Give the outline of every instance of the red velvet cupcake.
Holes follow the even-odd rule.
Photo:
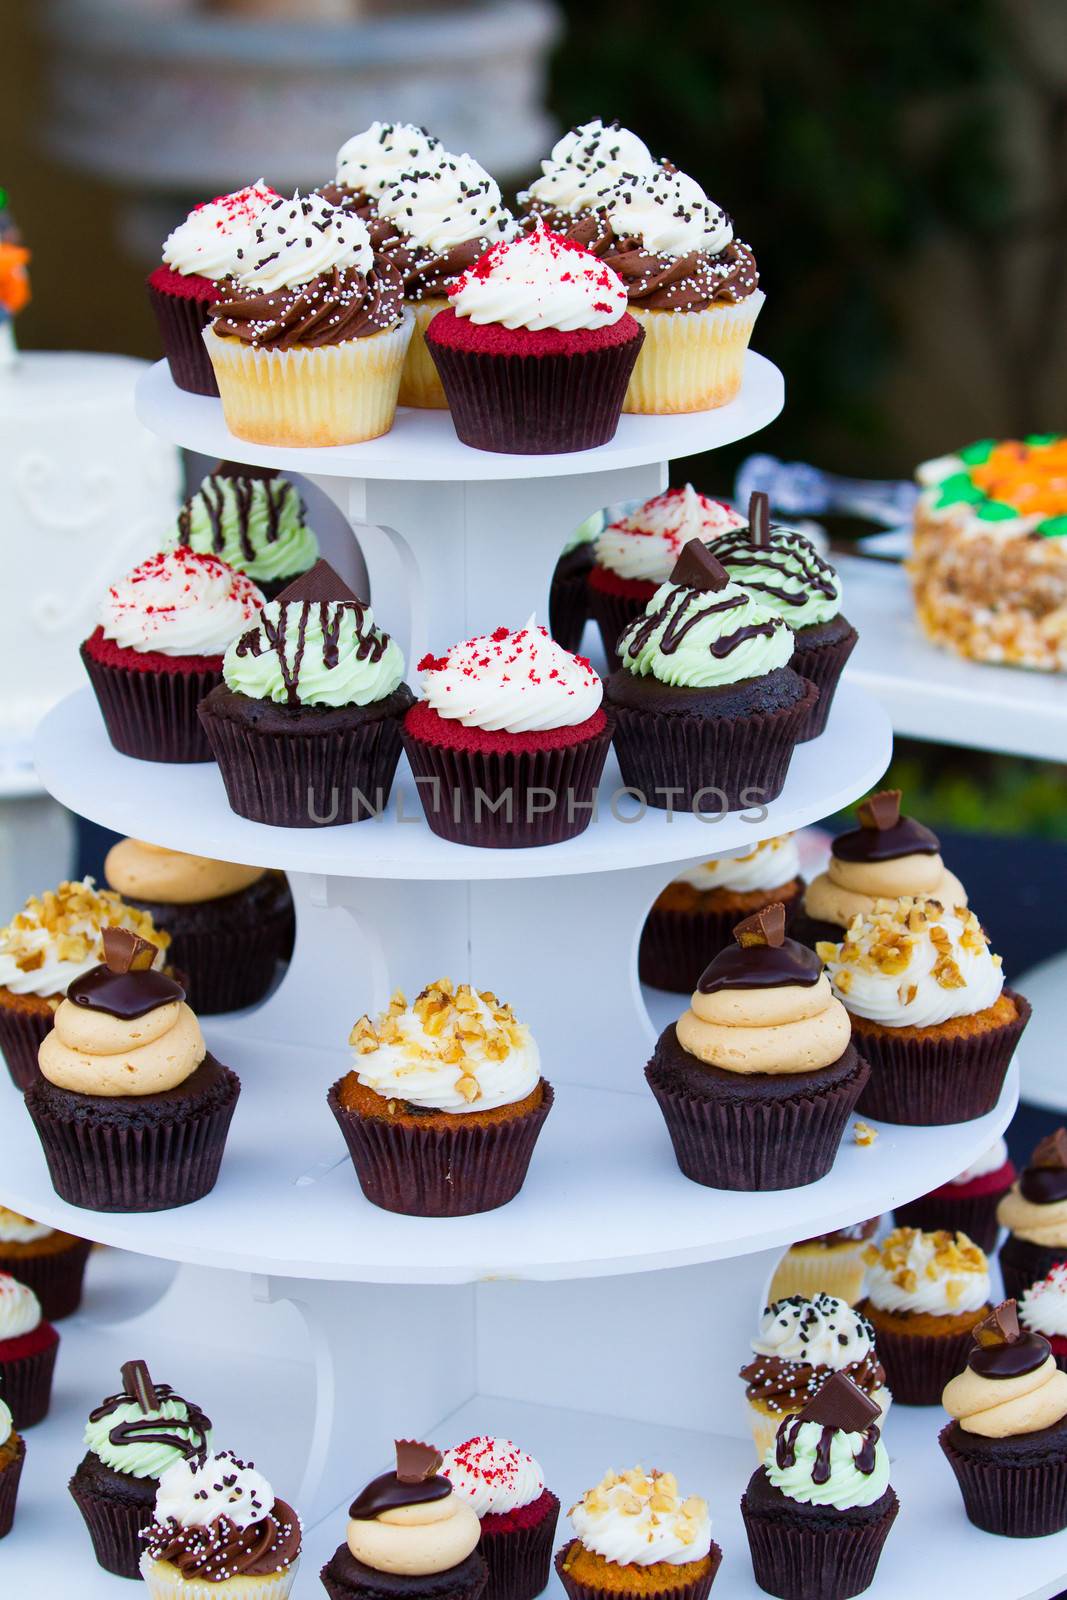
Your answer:
[[[277,193],[261,181],[246,188],[198,205],[168,237],[163,246],[163,262],[146,281],[174,383],[185,391],[217,397],[219,393],[202,335],[211,317],[211,308],[220,295],[220,283],[241,269],[245,247],[252,242],[259,216]]]
[[[510,1441],[478,1435],[446,1451],[441,1470],[453,1486],[453,1492],[470,1503],[481,1523],[481,1539],[478,1547],[490,1572],[484,1600],[532,1600],[547,1587],[560,1501],[545,1485],[542,1471],[535,1459]]]
[[[182,763],[211,760],[211,750],[197,716],[198,703],[222,681],[222,659],[227,646],[258,617],[265,600],[253,583],[217,558],[180,548],[151,556],[109,589],[100,609],[100,623],[80,650],[113,746],[122,753],[147,760]]]
[[[503,627],[457,645],[441,657],[426,656],[419,664],[424,698],[406,714],[402,737],[428,823],[436,834],[458,843],[501,849],[548,844],[578,836],[588,825],[611,737],[611,721],[601,705],[602,683],[585,658],[565,652],[533,618],[515,633]]]
[[[1067,1263],[1059,1263],[1051,1268],[1047,1274],[1024,1291],[1018,1302],[1019,1321],[1026,1332],[1041,1335],[1047,1340],[1060,1371],[1067,1372]]]
[[[494,245],[452,286],[449,308],[433,318],[426,332],[426,343],[442,382],[459,438],[475,448],[506,453],[552,454],[593,448],[609,441],[615,434],[627,386],[645,334],[627,310],[626,291],[618,275],[584,250],[539,225],[532,233]]]
[[[893,1213],[896,1224],[928,1231],[941,1229],[953,1232],[963,1232],[987,1254],[994,1249],[999,1235],[996,1207],[1015,1182],[1016,1172],[1003,1138],[999,1138],[983,1156],[955,1178],[913,1201],[896,1208]]]
[[[7,1274],[0,1274],[0,1392],[11,1412],[15,1429],[21,1431],[43,1421],[49,1412],[53,1376],[60,1335],[43,1317],[40,1304],[34,1292]]]

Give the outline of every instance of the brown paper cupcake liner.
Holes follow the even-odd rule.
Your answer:
[[[736,1101],[701,1099],[667,1087],[660,1079],[655,1057],[646,1068],[646,1078],[664,1117],[680,1169],[686,1177],[707,1187],[750,1192],[791,1188],[815,1182],[831,1170],[849,1118],[869,1072],[861,1058],[854,1074],[816,1094],[782,1100]]]
[[[710,960],[733,943],[733,928],[745,913],[715,909],[687,911],[661,908],[653,905],[645,922],[639,945],[639,974],[642,982],[669,992],[692,994]],[[791,933],[791,925],[803,892],[799,889],[784,898],[787,934]]]
[[[479,1547],[488,1569],[488,1581],[484,1594],[485,1600],[533,1600],[547,1588],[551,1569],[552,1553],[560,1506],[558,1498],[549,1494],[551,1505],[537,1524],[528,1528],[518,1528],[508,1531],[483,1531]]]
[[[54,1013],[50,1011],[46,1014],[0,1005],[0,1047],[13,1082],[20,1091],[26,1090],[38,1074],[38,1056],[40,1044],[54,1026]]]
[[[55,1322],[71,1315],[77,1310],[81,1302],[85,1269],[92,1247],[89,1241],[73,1239],[66,1248],[34,1254],[4,1255],[4,1246],[0,1243],[0,1273],[8,1273],[36,1294],[45,1320]]]
[[[14,1521],[18,1490],[24,1464],[26,1451],[25,1443],[21,1438],[17,1440],[15,1457],[7,1467],[0,1470],[0,1540],[11,1532]]]
[[[598,628],[607,660],[609,673],[620,668],[621,662],[616,646],[625,626],[637,617],[643,615],[647,601],[607,592],[590,584],[587,590],[589,615]],[[656,586],[650,584],[653,594]]]
[[[587,582],[587,575],[593,560],[593,547],[590,543],[563,554],[557,563],[551,582],[549,596],[549,627],[552,637],[565,649],[574,654],[580,651],[586,624],[590,616]]]
[[[397,1589],[410,1600],[417,1594],[424,1596],[424,1600],[484,1600],[486,1585],[485,1563],[476,1551],[456,1568],[415,1579],[378,1575],[356,1563],[352,1563],[346,1545],[342,1545],[320,1571],[320,1580],[330,1600],[399,1600]],[[355,1575],[345,1570],[350,1563],[360,1570]],[[342,1566],[341,1574],[334,1570],[340,1562]]]
[[[613,722],[609,711],[604,732],[563,748],[507,752],[450,749],[402,732],[403,742],[429,828],[437,835],[456,843],[484,848],[520,848],[555,844],[582,834],[592,821],[592,807],[611,741]]]
[[[897,1405],[939,1405],[945,1385],[966,1368],[968,1354],[973,1345],[972,1332],[974,1321],[969,1319],[961,1331],[939,1335],[902,1333],[878,1324],[875,1331],[877,1353],[886,1374],[886,1383]],[[865,1302],[861,1301],[858,1309],[864,1310]]]
[[[849,633],[839,640],[814,648],[797,650],[790,664],[794,671],[815,684],[819,691],[819,698],[797,742],[806,742],[819,736],[825,730],[836,690],[845,666],[858,640],[858,633],[851,627]]]
[[[487,451],[524,454],[555,454],[590,449],[609,442],[616,432],[629,380],[644,336],[620,344],[593,349],[574,355],[498,355],[450,348],[429,337],[427,344],[443,385],[459,439],[470,446]]]
[[[81,656],[99,704],[112,745],[122,754],[149,761],[179,763],[210,761],[213,755],[197,716],[198,703],[222,680],[221,671],[161,672],[124,669],[97,660],[82,645]]]
[[[293,905],[287,889],[276,880],[265,879],[232,896],[190,907],[127,897],[128,903],[151,914],[156,927],[165,928],[173,936],[167,955],[172,966],[183,973],[183,982],[200,1016],[234,1011],[258,1003],[271,987],[292,929]]]
[[[376,806],[387,807],[401,751],[399,717],[363,718],[344,730],[336,727],[325,733],[274,733],[215,714],[209,704],[202,710],[202,722],[208,741],[220,769],[231,809],[240,816],[277,826],[299,828],[340,825],[373,817]]]
[[[1067,1260],[1067,1243],[1061,1246],[1044,1246],[1009,1234],[1001,1248],[999,1256],[1005,1296],[1017,1299],[1034,1283],[1043,1279],[1054,1266]]]
[[[616,705],[615,748],[625,785],[643,794],[648,805],[659,809],[694,810],[704,813],[739,810],[766,804],[782,791],[798,735],[814,708],[818,691],[810,684],[806,696],[794,706],[770,713],[756,713],[734,719],[660,713]]]
[[[456,1127],[424,1129],[381,1118],[365,1117],[346,1109],[340,1101],[341,1079],[329,1090],[328,1103],[340,1127],[365,1198],[381,1208],[402,1214],[429,1217],[461,1216],[493,1210],[511,1201],[523,1186],[537,1139],[555,1099],[552,1086],[544,1079],[542,1104],[522,1115],[487,1126],[472,1127],[456,1116]]]
[[[42,1104],[37,1084],[29,1089],[25,1102],[43,1147],[54,1189],[70,1204],[94,1211],[139,1213],[170,1209],[194,1202],[210,1192],[217,1181],[227,1134],[241,1088],[237,1076],[224,1068],[228,1092],[223,1100],[199,1111],[192,1108],[168,1123],[146,1124],[97,1121],[84,1114],[61,1117]]]
[[[33,1354],[6,1361],[0,1360],[0,1395],[11,1410],[14,1429],[20,1432],[44,1421],[50,1409],[53,1378],[59,1345],[59,1339],[54,1337],[49,1345]]]
[[[631,1590],[628,1586],[621,1585],[617,1590],[586,1584],[576,1579],[565,1570],[564,1562],[575,1541],[571,1540],[557,1552],[554,1563],[555,1570],[569,1600],[608,1600],[639,1593],[642,1600],[706,1600],[722,1561],[722,1549],[713,1541],[709,1552],[711,1565],[709,1571],[700,1578],[662,1588],[644,1588]]]
[[[1011,1059],[1032,1011],[1029,1004],[1020,994],[1008,988],[1003,992],[1015,1001],[1019,1013],[1015,1022],[968,1037],[952,1036],[915,1038],[890,1030],[868,1031],[861,1026],[854,1030],[854,1041],[870,1063],[871,1074],[857,1108],[864,1116],[899,1125],[930,1126],[969,1121],[984,1115],[996,1106]]]
[[[940,1445],[957,1479],[968,1519],[980,1529],[1003,1536],[1019,1538],[1041,1537],[1067,1528],[1067,1456],[1059,1460],[1051,1456],[1029,1465],[979,1459],[962,1453],[953,1446],[950,1436],[954,1423],[949,1423],[939,1434]]]
[[[69,1489],[86,1525],[98,1564],[107,1571],[124,1578],[140,1580],[140,1560],[145,1544],[140,1535],[150,1527],[154,1519],[154,1503],[138,1505],[105,1496],[80,1483],[76,1475],[70,1482]]]
[[[219,392],[211,362],[204,344],[203,332],[212,318],[212,303],[201,299],[180,296],[162,291],[149,282],[148,291],[171,374],[176,385],[187,392],[216,398]]]
[[[929,1231],[944,1230],[964,1233],[988,1255],[994,1250],[1000,1231],[996,1216],[997,1206],[1006,1190],[956,1199],[939,1193],[922,1196],[914,1201],[895,1208],[893,1213],[895,1225]]]
[[[815,1525],[801,1517],[789,1521],[783,1516],[765,1516],[750,1505],[747,1494],[742,1496],[741,1506],[756,1582],[763,1591],[782,1600],[846,1600],[865,1591],[873,1582],[880,1555],[900,1506],[891,1489],[892,1500],[878,1521],[856,1521],[845,1516],[834,1523],[832,1510]]]

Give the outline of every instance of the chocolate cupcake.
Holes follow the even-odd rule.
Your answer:
[[[826,963],[834,989],[849,1011],[857,1046],[870,1062],[871,1074],[858,1106],[862,1114],[890,1123],[925,1126],[962,1122],[983,1116],[997,1104],[1010,1062],[1031,1013],[1026,998],[1004,986],[1001,959],[990,952],[988,937],[973,913],[962,907],[950,911],[934,898],[901,899],[894,902],[879,901],[871,914],[854,918],[841,943],[819,942],[817,952]]]
[[[213,860],[126,838],[110,849],[103,868],[108,882],[129,904],[166,925],[171,935],[170,958],[175,968],[183,974],[201,1015],[237,1010],[261,1000],[274,981],[292,931],[293,901],[284,877],[260,868]]]
[[[302,1544],[302,1524],[292,1506],[275,1497],[271,1484],[253,1466],[227,1451],[175,1462],[162,1474],[156,1493],[153,1519],[144,1533],[144,1548],[139,1567],[150,1600],[237,1600],[287,1600],[295,1581]]]
[[[782,617],[793,631],[795,648],[791,666],[819,689],[819,699],[802,739],[812,739],[824,732],[838,682],[859,636],[841,612],[842,584],[834,568],[821,557],[808,538],[796,530],[771,523],[767,495],[759,491],[751,495],[748,522],[740,531],[728,532],[710,541],[710,549],[733,580],[754,594],[766,609]]]
[[[931,830],[900,812],[901,790],[884,790],[871,795],[858,806],[859,827],[839,835],[832,841],[829,867],[809,883],[801,910],[794,924],[794,936],[813,947],[820,940],[840,942],[855,916],[872,914],[878,901],[929,896],[950,909],[968,906],[967,893],[959,879],[945,867],[940,851],[940,841]]]
[[[383,1209],[418,1216],[458,1216],[495,1209],[513,1199],[523,1184],[537,1139],[555,1098],[550,1084],[541,1076],[539,1051],[527,1027],[492,993],[442,979],[424,989],[410,1006],[399,991],[375,1023],[366,1014],[355,1023],[349,1041],[355,1052],[355,1067],[329,1090],[328,1103],[342,1131],[364,1196]]]
[[[641,504],[618,509],[605,523],[596,539],[594,564],[588,575],[588,606],[599,629],[610,670],[615,671],[621,665],[616,645],[625,626],[641,616],[661,584],[667,581],[685,545],[694,537],[706,544],[727,530],[744,527],[744,519],[725,504],[686,486],[671,488]]]
[[[563,649],[575,654],[581,650],[586,625],[590,617],[588,590],[588,576],[595,562],[594,543],[603,524],[605,514],[601,511],[592,513],[579,527],[564,547],[554,568],[549,591],[549,628],[552,636]]]
[[[706,1600],[722,1559],[721,1549],[712,1539],[708,1505],[699,1495],[682,1496],[673,1473],[635,1468],[619,1473],[610,1470],[596,1487],[585,1492],[569,1513],[574,1535],[556,1554],[555,1569],[569,1600],[602,1600],[606,1596],[643,1596],[645,1600]]]
[[[262,610],[263,598],[256,586],[216,557],[179,549],[151,556],[110,588],[101,606],[99,625],[81,647],[81,656],[100,707],[111,744],[123,754],[146,760],[183,763],[210,760],[211,754],[197,718],[198,701],[221,682],[224,650]]]
[[[80,1305],[85,1271],[91,1248],[90,1242],[37,1222],[0,1205],[0,1275],[8,1274],[34,1293],[39,1301],[42,1315],[52,1323],[74,1313]]]
[[[988,1254],[994,1250],[999,1234],[997,1211],[999,1203],[1012,1187],[1016,1176],[1005,1141],[1001,1136],[981,1157],[953,1179],[913,1201],[895,1208],[893,1214],[896,1225],[929,1230],[944,1229],[951,1232],[963,1232]]]
[[[202,1198],[215,1186],[226,1137],[240,1090],[239,1078],[207,1052],[197,1019],[185,1002],[185,991],[177,981],[152,968],[156,947],[119,928],[104,933],[105,962],[73,982],[40,1049],[40,1073],[26,1092],[25,1103],[42,1144],[54,1189],[70,1204],[105,1212],[146,1212],[173,1208]]]
[[[426,168],[442,148],[440,140],[420,126],[409,123],[376,121],[346,140],[337,153],[334,179],[317,191],[332,204],[354,213],[370,223],[376,215],[378,199],[406,173]]]
[[[0,1398],[0,1540],[11,1532],[14,1521],[18,1489],[25,1457],[25,1443],[14,1427],[11,1411],[6,1403]]]
[[[212,554],[250,579],[266,599],[272,599],[313,566],[319,555],[318,539],[306,522],[306,505],[294,484],[274,470],[225,461],[219,462],[181,506],[175,525],[164,538],[163,549],[183,547],[200,554]]]
[[[41,1422],[47,1417],[50,1407],[53,1378],[59,1344],[59,1333],[43,1316],[41,1305],[33,1291],[7,1274],[0,1273],[0,1392],[11,1411],[14,1425],[20,1432]]]
[[[856,1308],[871,1324],[889,1385],[898,1403],[908,1405],[935,1405],[945,1384],[964,1362],[973,1330],[991,1310],[988,1264],[985,1254],[966,1235],[898,1228],[867,1250],[867,1292]]]
[[[734,946],[718,955],[707,968],[686,1012],[661,1035],[645,1074],[666,1121],[680,1169],[689,1179],[710,1187],[751,1191],[789,1188],[817,1181],[832,1167],[848,1119],[869,1072],[851,1042],[848,1020],[814,954],[784,936],[784,908],[777,904],[736,925]]]
[[[219,764],[231,808],[239,815],[285,828],[338,825],[380,814],[388,801],[401,751],[400,720],[412,703],[400,648],[376,623],[370,607],[359,600],[326,562],[321,561],[268,605],[256,626],[234,640],[223,659],[223,683],[204,700],[199,712],[207,740]]]
[[[526,455],[566,453],[604,445],[615,436],[628,382],[643,338],[641,327],[627,314],[625,290],[617,275],[584,250],[538,225],[534,232],[497,243],[449,288],[449,309],[438,312],[426,329],[426,345],[439,374],[460,441],[482,450]]]
[[[852,1306],[862,1297],[865,1273],[864,1252],[867,1244],[876,1234],[880,1219],[873,1218],[794,1243],[783,1256],[775,1271],[770,1290],[770,1300],[780,1300],[795,1295],[810,1297],[823,1291]]]
[[[785,909],[787,933],[802,898],[804,883],[799,870],[799,854],[793,834],[761,841],[742,854],[719,857],[687,867],[659,894],[644,924],[639,947],[639,971],[642,982],[675,993],[692,993],[709,961],[733,942],[733,930],[737,922],[778,901]]]
[[[1067,1527],[1067,1374],[1059,1370],[1046,1339],[1020,1327],[1014,1300],[1008,1298],[977,1327],[964,1369],[947,1384],[941,1401],[953,1420],[940,1434],[940,1444],[957,1478],[969,1521],[987,1532],[1024,1539],[1058,1532]]]
[[[533,1457],[508,1440],[481,1435],[444,1451],[442,1471],[457,1495],[468,1501],[478,1517],[482,1534],[477,1548],[487,1563],[488,1575],[485,1600],[532,1600],[544,1591],[549,1581],[553,1544],[560,1506],[558,1498],[545,1487],[543,1472]]]
[[[321,1581],[331,1600],[477,1600],[487,1586],[487,1566],[478,1548],[482,1531],[476,1513],[441,1472],[442,1456],[433,1446],[400,1439],[396,1443],[396,1468],[370,1481],[350,1506],[346,1539],[321,1571]]]
[[[741,1506],[756,1582],[763,1591],[784,1600],[845,1600],[866,1590],[872,1583],[882,1549],[900,1507],[889,1481],[890,1461],[879,1431],[877,1406],[843,1373],[836,1373],[798,1415],[785,1419],[742,1497]]]
[[[211,1423],[198,1406],[176,1394],[168,1384],[154,1384],[144,1361],[129,1361],[122,1368],[123,1390],[109,1397],[90,1413],[83,1438],[88,1450],[69,1483],[70,1492],[86,1524],[98,1564],[118,1577],[139,1578],[144,1533],[151,1527],[159,1479],[182,1460],[201,1459],[211,1445]]]
[[[225,280],[240,270],[260,218],[277,194],[261,180],[251,186],[197,205],[165,241],[162,253],[163,261],[146,282],[173,380],[181,390],[215,397],[218,391],[202,337]]]
[[[624,781],[654,807],[721,813],[765,804],[782,792],[794,746],[816,703],[818,691],[790,668],[794,637],[785,623],[765,610],[735,583],[698,539],[688,541],[667,583],[660,586],[640,617],[626,627],[617,643],[623,666],[606,681],[606,698],[616,714],[615,746]]]
[[[541,175],[524,191],[520,191],[517,199],[529,218],[542,220],[555,231],[567,231],[589,213],[601,209],[605,196],[625,174],[653,173],[657,165],[645,142],[616,120],[606,123],[597,118],[569,130],[554,144],[549,157],[541,161]]]
[[[456,645],[439,658],[428,654],[419,664],[423,697],[405,716],[401,736],[427,821],[434,833],[459,844],[491,848],[517,848],[555,844],[581,834],[591,823],[596,794],[611,741],[612,719],[602,706],[603,685],[587,659],[566,653],[531,616],[523,628],[511,632],[505,627]]]
[[[0,932],[0,1047],[15,1086],[24,1091],[38,1075],[37,1059],[41,1042],[50,1031],[69,984],[95,966],[103,959],[102,931],[108,927],[123,927],[157,945],[161,966],[171,935],[155,926],[150,916],[126,904],[116,892],[96,890],[94,880],[88,877],[32,897]]]
[[[1018,1299],[1032,1283],[1045,1276],[1052,1267],[1067,1260],[1067,1130],[1060,1128],[1039,1143],[1025,1168],[997,1207],[997,1221],[1009,1231],[1000,1251],[999,1260],[1006,1293]]]

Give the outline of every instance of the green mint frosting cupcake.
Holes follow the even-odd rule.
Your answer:
[[[224,656],[223,679],[231,690],[254,699],[299,706],[365,706],[391,695],[403,681],[404,658],[395,641],[375,624],[371,608],[357,601],[298,603],[282,598],[267,605],[256,625],[232,643]]]
[[[158,1404],[144,1412],[137,1401],[123,1397],[106,1403],[91,1414],[84,1436],[85,1446],[109,1469],[141,1479],[159,1479],[168,1468],[210,1444],[211,1436],[210,1426],[200,1411],[164,1386],[157,1388]]]
[[[626,626],[619,638],[619,651],[623,670],[639,676],[651,674],[664,684],[694,689],[721,686],[764,675],[788,665],[795,651],[791,629],[739,585],[728,581],[721,589],[710,593],[670,581],[659,586],[642,615]]]
[[[306,507],[294,484],[272,471],[230,462],[220,462],[181,507],[176,523],[165,538],[164,549],[185,546],[200,554],[213,554],[253,580],[270,600],[287,584],[310,569],[318,558],[318,540],[306,521]]]

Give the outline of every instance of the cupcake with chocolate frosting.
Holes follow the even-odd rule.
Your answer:
[[[126,903],[167,926],[171,935],[170,960],[187,979],[200,1015],[228,1012],[257,1003],[272,985],[292,931],[293,913],[292,898],[284,877],[266,870],[176,851],[126,837],[110,848],[103,869],[109,885],[122,894]]]
[[[203,479],[198,489],[183,502],[175,524],[162,541],[164,550],[183,547],[197,553],[214,555],[250,579],[266,599],[276,598],[283,588],[310,569],[318,558],[318,540],[306,521],[306,506],[294,483],[273,470],[223,460]]]
[[[983,1251],[992,1252],[996,1245],[1000,1227],[997,1217],[999,1203],[1015,1182],[1016,1174],[1005,1140],[1000,1136],[988,1150],[960,1174],[914,1201],[895,1207],[893,1215],[897,1225],[923,1229],[943,1229],[953,1232],[964,1231]]]
[[[349,138],[337,152],[335,176],[332,182],[322,185],[318,192],[332,204],[353,212],[369,223],[375,218],[378,199],[404,174],[427,166],[442,148],[440,140],[420,126],[403,122],[375,122]]]
[[[622,665],[606,682],[606,698],[616,714],[615,746],[625,785],[639,790],[651,807],[721,813],[767,803],[781,792],[796,743],[816,703],[818,691],[790,667],[794,636],[782,619],[761,608],[755,598],[732,581],[700,539],[688,541],[667,582],[658,588],[642,615],[626,626],[617,644]]]
[[[849,1118],[869,1071],[853,1045],[847,1013],[833,995],[818,957],[784,935],[784,907],[775,904],[736,925],[733,945],[711,961],[680,1020],[662,1032],[645,1074],[665,1119],[681,1171],[693,1181],[717,1188],[745,1190],[783,1189],[817,1181],[831,1168]]]
[[[285,1600],[292,1590],[299,1564],[302,1539],[301,1519],[289,1504],[275,1497],[272,1486],[254,1466],[228,1451],[177,1461],[162,1474],[156,1493],[153,1520],[143,1535],[145,1546],[140,1562],[140,1575],[152,1600]]]
[[[780,1261],[771,1282],[770,1300],[781,1300],[794,1295],[811,1296],[823,1291],[853,1306],[861,1298],[865,1274],[864,1251],[878,1229],[880,1218],[873,1218],[793,1243]]]
[[[743,1495],[741,1506],[756,1582],[763,1591],[782,1600],[845,1600],[866,1590],[873,1581],[880,1554],[900,1506],[889,1481],[890,1463],[880,1432],[877,1405],[843,1372],[836,1373],[798,1414],[784,1419]]]
[[[414,321],[403,306],[403,285],[397,270],[375,256],[366,226],[357,216],[331,206],[322,197],[296,193],[291,200],[275,199],[258,226],[241,269],[223,287],[204,338],[218,384],[227,427],[239,438],[270,445],[317,447],[358,442],[378,437],[393,426],[400,376]]]
[[[73,1314],[80,1306],[85,1270],[91,1248],[90,1242],[29,1218],[0,1204],[0,1275],[9,1274],[37,1295],[43,1316],[52,1322]]]
[[[185,990],[176,980],[155,969],[156,946],[120,928],[104,932],[104,962],[74,981],[56,1014],[55,1026],[40,1045],[39,1074],[25,1094],[25,1103],[42,1144],[54,1189],[68,1203],[99,1211],[144,1212],[173,1208],[200,1199],[215,1186],[226,1136],[240,1090],[238,1077],[208,1053],[195,1015],[185,1003]]]
[[[377,625],[371,607],[358,599],[326,562],[322,560],[266,607],[256,626],[236,637],[223,658],[222,684],[201,703],[199,714],[209,744],[219,764],[231,809],[249,819],[292,828],[337,825],[379,814],[387,803],[401,750],[400,721],[413,701],[404,679],[404,657],[394,640]]]
[[[154,1383],[146,1364],[139,1360],[126,1362],[121,1369],[122,1389],[104,1400],[90,1413],[83,1437],[87,1451],[69,1483],[70,1492],[86,1524],[99,1565],[116,1576],[138,1579],[143,1534],[152,1523],[155,1498],[161,1477],[176,1464],[189,1459],[202,1459],[211,1444],[211,1422],[199,1407],[176,1393],[169,1385]]]
[[[14,1521],[18,1489],[25,1458],[25,1443],[14,1427],[11,1411],[5,1401],[0,1398],[0,1540],[11,1532]]]
[[[545,1485],[542,1469],[533,1457],[508,1440],[481,1435],[445,1450],[442,1469],[457,1494],[467,1499],[479,1518],[481,1536],[478,1548],[486,1562],[489,1576],[484,1600],[532,1600],[547,1587],[551,1567],[552,1549],[560,1506],[559,1500]]]
[[[819,699],[803,738],[813,739],[824,731],[838,682],[859,636],[841,612],[842,584],[834,568],[822,558],[809,540],[797,530],[770,523],[768,495],[756,491],[750,498],[748,524],[711,539],[709,547],[733,580],[756,595],[763,607],[782,617],[793,631],[795,650],[792,664],[796,671],[819,688]]]
[[[1056,1265],[1067,1260],[1067,1130],[1061,1127],[1039,1142],[1027,1165],[998,1205],[997,1220],[1009,1232],[1000,1250],[999,1259],[1006,1293],[1019,1299],[1029,1286]]]
[[[395,1468],[370,1481],[350,1506],[346,1540],[322,1569],[321,1580],[331,1600],[437,1600],[478,1600],[487,1584],[487,1565],[478,1550],[481,1533],[478,1515],[442,1472],[443,1457],[435,1447],[408,1440],[397,1440]]]
[[[558,1552],[554,1566],[569,1600],[603,1600],[604,1596],[642,1595],[647,1600],[706,1600],[722,1560],[722,1551],[712,1538],[708,1505],[699,1495],[682,1496],[674,1473],[637,1467],[620,1473],[609,1471],[597,1486],[585,1492],[569,1513],[574,1535]]]
[[[953,1420],[940,1432],[940,1444],[957,1478],[969,1521],[987,1532],[1014,1537],[1039,1537],[1067,1528],[1067,1375],[1058,1368],[1046,1338],[1021,1328],[1014,1299],[1007,1299],[976,1328],[965,1366],[945,1387],[941,1402]]]
[[[0,1391],[11,1410],[15,1427],[21,1431],[44,1421],[50,1409],[52,1385],[59,1344],[59,1334],[45,1318],[37,1294],[8,1274],[0,1273]]]
[[[626,174],[653,173],[657,164],[643,140],[616,120],[606,123],[597,118],[568,130],[554,145],[549,156],[541,162],[541,174],[517,198],[529,217],[542,220],[553,230],[563,232],[574,225],[586,214],[601,208],[604,198]]]

